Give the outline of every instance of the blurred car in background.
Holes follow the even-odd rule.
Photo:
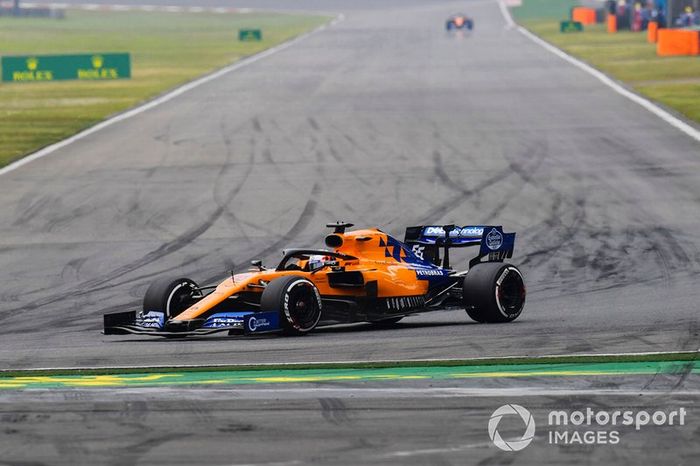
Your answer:
[[[473,19],[464,14],[458,13],[459,14],[454,14],[449,17],[446,22],[446,31],[459,30],[473,30],[474,26],[474,22]]]

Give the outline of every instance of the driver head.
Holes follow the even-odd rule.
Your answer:
[[[308,261],[308,265],[309,271],[314,271],[322,267],[324,263],[325,257],[321,255],[311,255]]]

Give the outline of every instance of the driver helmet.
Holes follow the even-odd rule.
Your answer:
[[[321,255],[311,255],[308,261],[308,265],[309,271],[314,271],[322,267],[324,263],[325,259],[325,256]]]

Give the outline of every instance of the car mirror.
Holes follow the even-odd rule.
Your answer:
[[[260,271],[264,270],[264,268],[262,264],[262,260],[258,259],[254,260],[251,260],[250,264],[254,267],[257,267]]]

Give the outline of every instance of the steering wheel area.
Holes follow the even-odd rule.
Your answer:
[[[357,258],[332,251],[322,250],[290,250],[284,252],[284,256],[276,270],[279,271],[290,271],[315,272],[329,265],[337,264],[339,260],[352,260]]]

